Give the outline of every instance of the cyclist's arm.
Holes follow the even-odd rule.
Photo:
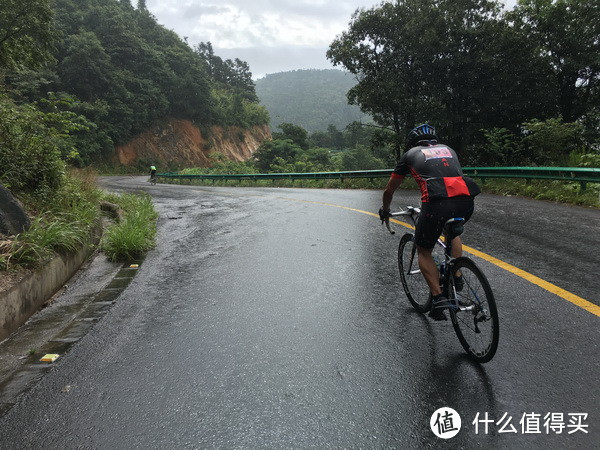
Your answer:
[[[395,190],[400,186],[404,179],[405,175],[399,175],[393,172],[390,178],[383,193],[383,203],[382,210],[389,211]]]

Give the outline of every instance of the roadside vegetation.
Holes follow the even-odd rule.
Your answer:
[[[33,217],[31,227],[27,230],[13,237],[5,237],[0,256],[0,269],[5,270],[16,267],[33,267],[51,258],[55,253],[66,254],[79,250],[90,238],[99,216],[98,205],[98,199],[102,193],[94,188],[92,174],[88,171],[78,173],[72,172],[63,175],[60,186],[55,190],[45,190],[35,195],[24,195],[20,197],[26,201],[26,208]]]
[[[104,231],[101,248],[111,261],[130,261],[138,259],[147,251],[155,246],[156,228],[155,222],[158,216],[153,206],[150,196],[144,195],[122,194],[106,194],[103,199],[119,206],[123,212],[122,218]]]
[[[46,197],[50,203],[41,202],[35,196],[22,196],[26,201],[26,209],[33,219],[29,229],[15,236],[3,236],[0,240],[0,272],[37,267],[58,254],[65,255],[74,253],[92,242],[93,236],[98,234],[101,226],[100,201],[107,201],[117,205],[122,209],[123,213],[121,220],[106,221],[100,247],[110,261],[126,261],[138,259],[147,251],[155,246],[156,222],[157,214],[148,195],[118,194],[104,192],[96,188],[95,173],[91,170],[71,170],[64,174],[61,186],[56,192],[47,193]]]
[[[74,252],[90,241],[92,233],[99,225],[100,214],[99,203],[107,194],[97,189],[94,169],[72,169],[68,162],[78,152],[73,135],[85,125],[78,116],[67,112],[45,112],[31,105],[18,105],[5,95],[0,95],[0,141],[2,148],[0,155],[0,183],[10,190],[20,201],[32,220],[30,228],[15,236],[2,236],[0,240],[0,270],[35,267],[57,254],[66,254]],[[152,246],[153,233],[144,232],[148,237],[142,242],[138,241],[130,242],[126,239],[110,244],[107,253],[111,259],[123,258],[133,254],[139,254]],[[155,226],[152,213],[148,213],[148,199],[140,199],[138,203],[128,198],[122,201],[127,212],[126,217],[138,215],[139,210],[145,211],[140,216],[149,218],[145,228]]]

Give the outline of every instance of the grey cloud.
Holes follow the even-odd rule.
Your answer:
[[[218,6],[198,4],[190,4],[192,5],[187,5],[182,8],[179,15],[183,18],[187,20],[192,19],[196,19],[204,15],[216,15],[228,12],[229,8],[222,6]]]

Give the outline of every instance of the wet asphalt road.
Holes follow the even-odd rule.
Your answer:
[[[593,448],[600,440],[599,317],[481,259],[474,258],[489,277],[499,305],[501,323],[499,351],[490,363],[480,366],[467,360],[449,322],[435,323],[414,312],[403,295],[396,268],[396,247],[403,230],[389,236],[374,217],[330,204],[374,212],[380,207],[380,191],[228,188],[148,185],[143,178],[117,177],[101,180],[104,186],[117,190],[150,192],[160,213],[158,247],[150,252],[133,281],[105,317],[54,366],[0,421],[0,448],[416,448],[445,446],[471,448]],[[536,275],[598,305],[600,253],[600,212],[594,210],[512,198],[481,195],[464,237],[464,243]],[[448,442],[435,438],[428,424],[434,411],[446,405],[456,409],[462,417],[462,431]],[[542,418],[548,413],[562,413],[565,430],[546,434]],[[539,414],[540,434],[523,432],[522,414]],[[494,420],[487,433],[476,434],[472,423],[477,413]],[[586,413],[585,430],[571,433],[569,413]],[[394,205],[416,204],[417,193],[398,191]],[[499,432],[509,417],[517,433]],[[526,430],[536,431],[534,415]]]

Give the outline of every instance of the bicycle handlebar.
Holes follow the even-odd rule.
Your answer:
[[[385,224],[390,234],[395,234],[395,232],[391,226],[389,221],[389,217],[393,217],[401,216],[405,215],[406,216],[410,216],[414,224],[415,218],[421,211],[421,209],[416,207],[408,206],[407,209],[396,212],[390,213],[388,218],[385,219]]]

